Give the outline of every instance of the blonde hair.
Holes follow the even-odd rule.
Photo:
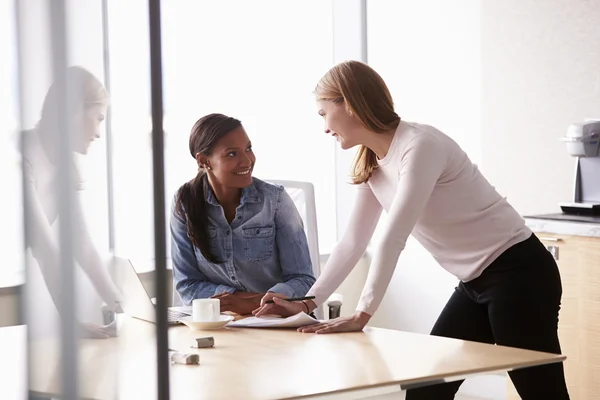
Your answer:
[[[66,82],[67,97],[66,112],[68,117],[74,117],[81,109],[97,105],[108,106],[109,98],[107,90],[97,77],[83,67],[77,66],[70,66],[66,72]],[[38,125],[45,125],[53,123],[59,112],[58,106],[62,99],[59,89],[54,82],[50,87],[45,97],[40,120]]]
[[[332,101],[337,104],[345,104],[346,109],[351,115],[355,115],[366,129],[375,133],[384,133],[396,128],[401,119],[394,110],[393,99],[385,82],[377,72],[369,66],[361,62],[355,61],[347,61],[334,66],[321,78],[316,87],[315,94],[318,100]],[[378,168],[377,157],[373,151],[365,146],[361,145],[354,160],[350,176],[354,185],[367,182],[374,170]]]

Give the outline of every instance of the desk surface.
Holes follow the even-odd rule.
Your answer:
[[[181,351],[200,353],[200,366],[171,365],[170,372],[171,399],[282,399],[301,398],[394,384],[403,386],[420,383],[459,379],[467,376],[562,361],[563,356],[370,327],[363,332],[326,335],[303,334],[292,330],[277,330],[234,328],[211,331],[193,331],[184,326],[169,329],[170,347]],[[119,338],[104,340],[82,340],[80,347],[80,393],[83,398],[105,399],[156,398],[156,382],[154,325],[126,317],[122,322]],[[24,364],[14,363],[14,359],[24,359],[26,342],[24,326],[0,329],[0,371],[4,380],[11,379],[2,390],[21,390],[24,386]],[[59,347],[56,341],[50,339],[32,343],[30,349],[39,361],[33,366],[30,387],[36,393],[55,394],[59,392]],[[214,336],[216,347],[209,349],[190,349],[195,337]]]

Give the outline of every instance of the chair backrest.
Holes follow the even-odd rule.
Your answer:
[[[267,180],[268,182],[283,186],[292,199],[302,218],[307,239],[312,267],[315,278],[319,277],[321,271],[320,256],[318,241],[318,231],[314,185],[308,182],[281,180]],[[318,319],[324,319],[322,305],[313,312]]]
[[[318,231],[316,211],[315,193],[313,184],[308,182],[280,180],[267,180],[271,183],[283,186],[292,199],[302,218],[305,232],[307,237],[310,257],[315,277],[319,276],[321,271],[318,241]]]

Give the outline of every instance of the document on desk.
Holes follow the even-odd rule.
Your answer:
[[[295,315],[286,318],[276,317],[250,317],[230,322],[226,327],[237,327],[260,328],[296,328],[319,323],[319,321],[303,312],[301,312]]]

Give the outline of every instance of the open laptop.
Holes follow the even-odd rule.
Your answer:
[[[109,268],[109,272],[113,280],[121,292],[122,296],[122,308],[125,313],[135,318],[154,323],[156,323],[156,313],[155,306],[143,285],[129,259],[115,257]],[[167,309],[169,325],[175,325],[180,323],[181,318],[191,315],[191,307],[171,307]]]

